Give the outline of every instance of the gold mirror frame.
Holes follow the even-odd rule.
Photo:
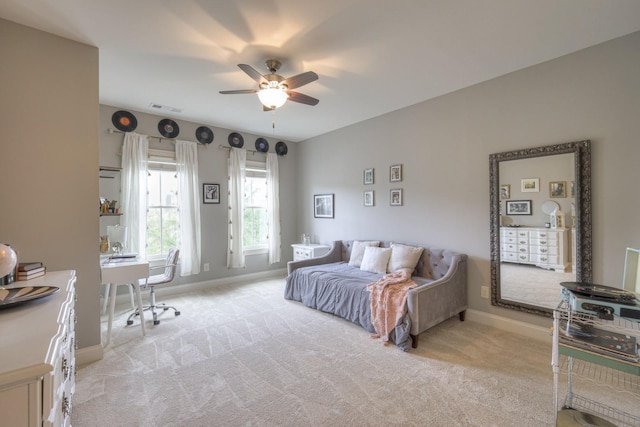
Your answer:
[[[576,191],[575,198],[576,213],[575,217],[576,227],[576,281],[592,283],[592,219],[591,196],[591,148],[589,139],[584,141],[571,142],[526,149],[490,154],[490,235],[491,301],[492,305],[544,316],[552,318],[553,309],[502,299],[501,295],[500,260],[500,186],[499,167],[500,163],[506,161],[571,153],[575,154],[575,179]]]

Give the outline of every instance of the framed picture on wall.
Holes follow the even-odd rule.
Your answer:
[[[220,184],[209,184],[205,183],[203,186],[203,204],[220,204]]]
[[[369,185],[374,184],[374,169],[372,168],[366,168],[368,169],[364,169],[364,183],[365,185]]]
[[[521,192],[538,192],[540,191],[539,182],[539,178],[526,178],[521,180]]]
[[[396,164],[398,165],[394,165],[390,166],[390,182],[398,182],[402,181],[402,165],[400,164]]]
[[[531,207],[532,201],[530,200],[515,200],[511,201],[506,201],[506,215],[532,215],[532,211]]]
[[[334,194],[319,194],[314,196],[314,218],[334,218]]]
[[[564,181],[551,181],[549,184],[549,197],[554,198],[562,198],[566,197],[566,182]]]
[[[391,189],[390,192],[390,205],[393,206],[402,206],[403,202],[403,190],[401,189]]]
[[[363,203],[365,207],[370,207],[374,206],[374,191],[372,190],[370,191],[365,191],[363,195]]]
[[[500,199],[509,199],[510,197],[510,184],[500,185]]]

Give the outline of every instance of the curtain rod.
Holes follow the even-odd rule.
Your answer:
[[[149,138],[158,139],[161,143],[164,139],[164,141],[168,141],[174,143],[176,142],[176,139],[167,138],[148,135],[145,135]],[[108,128],[107,131],[112,134],[115,133],[119,133],[124,134],[125,132],[111,128]],[[199,142],[193,141],[186,141],[189,142],[193,142],[199,145],[206,146],[208,146],[208,144],[204,144]]]
[[[261,152],[254,150],[248,149],[244,149],[245,151],[250,152],[254,154],[268,154],[265,152]],[[233,147],[221,145],[218,145],[219,149],[224,149],[231,150]],[[276,154],[280,157],[284,157],[285,156],[277,153],[274,154]]]

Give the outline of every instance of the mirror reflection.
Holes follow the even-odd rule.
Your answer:
[[[500,256],[501,298],[553,309],[560,299],[561,289],[558,283],[565,281],[576,282],[575,267],[575,215],[575,188],[574,153],[501,162],[499,169],[501,194],[500,199]]]
[[[577,142],[495,154],[490,155],[491,178],[492,304],[500,306],[549,316],[560,300],[560,282],[590,281],[591,274],[590,163],[589,141]]]

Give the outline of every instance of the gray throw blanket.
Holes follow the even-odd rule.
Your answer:
[[[367,289],[368,284],[379,281],[384,275],[362,271],[343,262],[324,264],[296,269],[286,278],[285,299],[302,302],[305,306],[336,315],[359,325],[372,334],[377,333],[372,323],[370,293]],[[389,339],[404,351],[410,349],[411,341],[409,333],[411,325],[409,317],[406,313],[400,319],[395,327],[389,334]]]

